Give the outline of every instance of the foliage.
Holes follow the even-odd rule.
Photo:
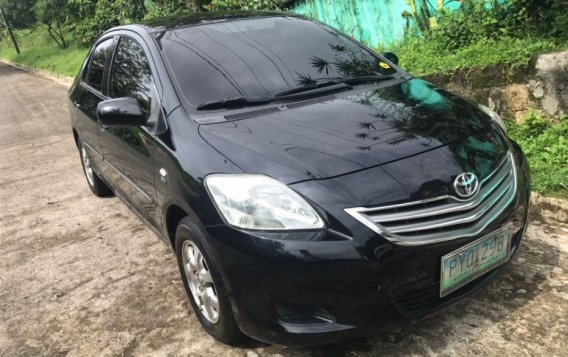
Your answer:
[[[112,27],[133,22],[143,18],[145,14],[145,10],[143,0],[138,0],[134,1],[128,0],[97,0],[93,16],[86,18],[77,25],[76,31],[81,43],[85,45],[89,45],[99,36],[105,31]]]
[[[422,75],[437,72],[449,72],[460,68],[485,67],[494,64],[509,64],[513,66],[527,65],[530,58],[535,54],[568,48],[568,13],[564,10],[568,4],[568,0],[509,0],[502,5],[500,0],[463,0],[460,8],[452,12],[442,11],[432,26],[427,27],[421,26],[421,33],[409,31],[403,42],[380,50],[384,51],[389,50],[396,52],[399,56],[401,66],[411,72]]]
[[[424,31],[424,26],[420,27],[427,40],[437,44],[440,50],[453,51],[470,45],[482,39],[497,40],[504,37],[520,38],[534,36],[548,36],[567,39],[568,35],[568,15],[565,10],[568,6],[568,0],[508,0],[504,2],[499,0],[463,0],[459,9],[453,12],[441,11],[433,26]]]
[[[212,0],[210,4],[205,6],[206,10],[214,11],[233,10],[243,10],[247,11],[252,10],[279,10],[283,6],[284,0]]]
[[[62,28],[66,17],[65,17],[67,2],[67,0],[38,0],[35,6],[35,10],[37,18],[40,22],[46,25],[49,34],[59,47],[63,49],[67,46]]]
[[[532,187],[534,191],[544,194],[568,197],[568,184],[565,179],[568,175],[568,116],[564,115],[556,118],[545,118],[533,110],[525,116],[523,124],[515,124],[514,121],[508,121],[508,134],[521,146],[527,157],[531,169],[532,183]]]
[[[67,24],[74,29],[76,25],[85,19],[91,17],[95,14],[95,10],[97,2],[97,0],[67,0],[66,13]]]
[[[551,36],[564,40],[568,39],[568,10],[568,0],[509,0],[512,10],[518,12],[525,8],[527,21],[523,25],[531,32]]]
[[[493,0],[488,3],[483,1],[464,0],[461,6],[458,10],[451,14],[442,15],[437,24],[439,25],[426,36],[432,37],[442,50],[454,50],[468,46],[482,39],[490,39],[494,40],[504,37],[515,37],[522,36],[527,29],[523,26],[527,21],[527,13],[526,8],[522,7],[517,9],[514,5],[517,1],[513,0],[513,5],[500,5],[498,1]]]
[[[166,17],[180,14],[188,11],[189,5],[187,1],[183,0],[154,0],[146,0],[144,3],[147,13],[144,18],[148,19]]]
[[[7,21],[11,24],[11,26],[17,29],[20,28],[26,28],[34,25],[36,21],[34,6],[36,0],[0,0],[0,6],[3,10]]]

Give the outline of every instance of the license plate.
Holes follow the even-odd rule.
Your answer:
[[[441,262],[441,273],[440,296],[442,297],[452,292],[471,281],[507,261],[509,257],[511,236],[507,226],[442,257]]]

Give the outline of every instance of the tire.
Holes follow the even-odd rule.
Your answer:
[[[205,240],[207,235],[202,225],[195,219],[191,217],[184,217],[177,227],[175,238],[175,250],[182,280],[188,297],[195,313],[202,327],[217,340],[230,345],[239,342],[243,336],[237,325],[223,282],[220,276],[218,267]],[[190,264],[191,256],[196,259]],[[218,302],[215,306],[213,295]],[[199,275],[190,271],[199,271]]]
[[[96,173],[90,164],[90,159],[88,154],[84,146],[79,139],[78,146],[79,152],[84,173],[89,187],[93,194],[99,197],[107,196],[112,194],[112,191],[107,185]]]

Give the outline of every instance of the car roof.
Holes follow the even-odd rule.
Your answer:
[[[303,17],[289,12],[273,11],[243,11],[239,12],[205,12],[154,19],[141,22],[138,24],[145,27],[151,31],[154,30],[170,30],[176,28],[191,26],[195,26],[204,24],[230,21],[244,19],[266,17],[272,17],[276,16],[281,17]]]
[[[137,22],[131,24],[114,27],[104,32],[101,37],[113,32],[123,30],[130,30],[139,33],[146,32],[155,37],[161,37],[166,32],[173,29],[214,23],[234,21],[244,19],[271,17],[293,17],[307,19],[307,17],[289,12],[279,11],[252,11],[230,12],[222,11],[224,12],[208,12],[196,13],[159,18]]]

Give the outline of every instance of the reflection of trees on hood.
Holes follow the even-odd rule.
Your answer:
[[[376,129],[376,122],[387,123],[398,135],[388,140],[390,144],[399,144],[406,141],[422,138],[427,140],[422,145],[429,147],[433,141],[443,143],[448,142],[458,131],[463,130],[463,120],[473,115],[467,108],[450,100],[430,84],[420,79],[413,79],[396,86],[388,87],[365,93],[353,99],[358,103],[372,108],[375,113],[369,121],[360,122],[354,136],[369,143],[360,148],[363,150],[371,150],[375,143],[380,141],[380,131]],[[478,127],[482,128],[482,123],[478,121]]]
[[[450,94],[435,88],[431,84],[419,79],[413,79],[396,86],[388,87],[353,95],[350,99],[362,105],[372,108],[370,120],[358,123],[354,136],[365,144],[358,148],[364,151],[371,151],[373,147],[385,142],[395,145],[408,141],[419,140],[426,149],[436,147],[443,144],[456,145],[452,153],[456,160],[472,170],[482,178],[495,169],[496,158],[501,150],[507,146],[501,137],[490,131],[482,130],[486,123],[478,119],[481,114],[470,107],[462,100]],[[381,134],[385,135],[389,139],[381,140]],[[456,137],[464,138],[456,141]],[[469,125],[463,125],[466,120]]]

